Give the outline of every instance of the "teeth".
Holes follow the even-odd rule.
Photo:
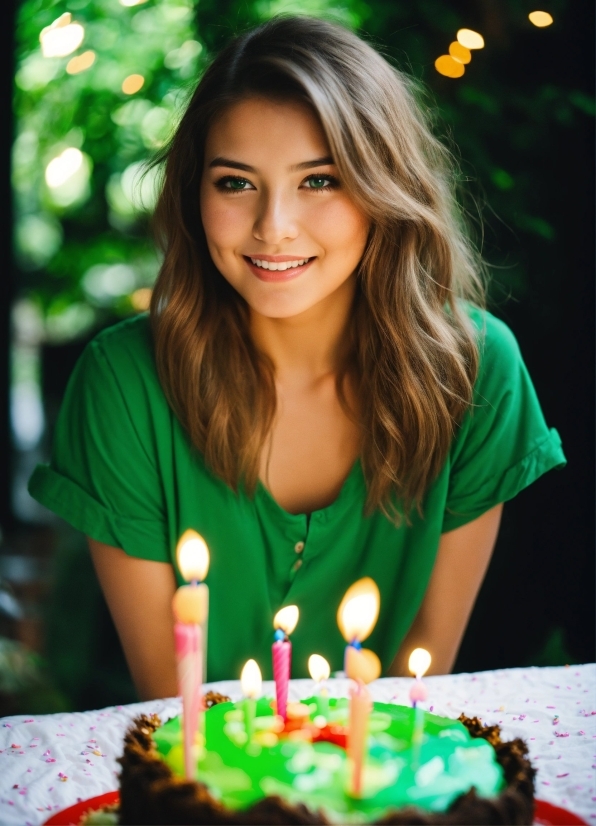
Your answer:
[[[283,271],[303,265],[309,261],[309,258],[301,259],[293,261],[279,262],[273,262],[252,258],[250,258],[251,262],[255,265],[266,270],[275,271]]]

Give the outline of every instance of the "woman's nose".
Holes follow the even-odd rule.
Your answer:
[[[299,233],[297,220],[291,199],[281,193],[263,193],[258,204],[258,209],[253,228],[253,234],[256,239],[270,246],[275,246],[286,240],[295,239]]]

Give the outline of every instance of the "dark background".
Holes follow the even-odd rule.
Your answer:
[[[583,662],[594,660],[594,327],[593,4],[556,1],[542,7],[556,17],[552,28],[540,30],[528,24],[524,2],[441,2],[410,0],[406,3],[372,0],[348,5],[359,14],[361,31],[388,56],[427,84],[441,118],[436,129],[457,145],[464,177],[469,178],[465,203],[471,214],[481,209],[484,223],[484,255],[493,266],[490,309],[509,324],[516,335],[549,424],[560,432],[568,462],[565,470],[551,472],[506,505],[497,547],[456,663],[455,671]],[[21,604],[21,616],[3,612],[0,633],[18,644],[25,674],[12,682],[0,672],[0,698],[6,711],[94,707],[133,699],[113,630],[80,537],[56,522],[30,523],[16,516],[12,505],[16,457],[9,429],[10,302],[26,289],[35,289],[11,259],[9,155],[13,126],[9,116],[13,91],[11,6],[5,5],[2,30],[2,156],[4,284],[0,323],[0,519],[4,537],[0,559],[3,586]],[[231,33],[258,21],[255,3],[201,0],[197,8],[198,33],[208,52],[217,49]],[[445,79],[432,66],[462,25],[483,32],[487,43],[460,80]],[[58,348],[46,348],[42,380],[47,408],[55,411],[72,367],[86,340],[79,340]],[[30,574],[19,578],[14,559],[29,559]],[[102,318],[102,325],[117,320],[117,312]],[[46,285],[44,272],[35,276]]]

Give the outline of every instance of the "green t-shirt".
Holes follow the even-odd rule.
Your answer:
[[[344,642],[337,627],[336,612],[346,588],[363,576],[373,577],[381,592],[379,621],[366,644],[377,652],[386,670],[418,611],[431,574],[441,534],[469,522],[497,504],[510,499],[548,470],[566,464],[557,431],[548,429],[514,337],[506,326],[490,314],[469,310],[479,332],[481,363],[472,405],[459,428],[446,463],[425,497],[423,519],[414,512],[411,525],[397,528],[379,512],[364,517],[365,483],[360,463],[356,462],[334,503],[309,515],[291,515],[280,507],[261,483],[253,499],[242,491],[237,495],[207,468],[168,405],[156,374],[148,316],[139,316],[103,331],[86,349],[73,372],[58,421],[50,465],[38,465],[30,481],[30,494],[85,534],[140,558],[174,564],[176,542],[185,529],[193,528],[205,538],[212,556],[207,581],[210,590],[208,680],[237,679],[246,659],[256,658],[266,678],[271,678],[272,618],[283,604],[298,604],[301,618],[293,635],[293,677],[307,676],[308,655],[318,652],[328,659],[333,670],[342,669]]]

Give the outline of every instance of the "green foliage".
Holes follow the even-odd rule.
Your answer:
[[[199,70],[203,46],[195,37],[194,7],[190,0],[161,0],[127,8],[114,0],[23,0],[17,24],[17,71],[15,79],[15,105],[17,129],[13,155],[13,177],[16,211],[15,247],[22,276],[22,290],[42,311],[46,339],[69,340],[116,315],[134,312],[135,294],[141,307],[146,294],[135,292],[152,284],[159,264],[147,231],[147,216],[155,198],[156,176],[141,177],[144,161],[163,145],[174,127],[189,88],[193,86]],[[44,57],[40,47],[40,31],[68,11],[73,22],[84,26],[84,39],[78,49],[64,57]],[[67,179],[60,185],[48,185],[48,164],[68,150],[77,169],[69,175],[57,166],[57,175]],[[72,58],[92,51],[96,55],[92,66],[73,75],[66,70]],[[143,87],[134,94],[124,94],[122,82],[133,73],[144,77]]]
[[[565,632],[562,627],[558,626],[550,630],[539,650],[529,657],[528,665],[533,666],[556,666],[578,664],[568,649]]]
[[[496,294],[522,296],[527,292],[531,267],[541,261],[552,282],[558,277],[554,268],[564,266],[564,251],[556,247],[560,224],[566,219],[551,179],[553,161],[564,162],[567,142],[573,154],[594,111],[594,99],[568,76],[560,77],[557,32],[572,25],[567,0],[551,3],[556,22],[548,29],[537,29],[528,22],[526,6],[514,0],[473,7],[433,0],[398,3],[387,0],[139,0],[135,6],[124,6],[127,0],[22,0],[17,32],[16,121],[13,173],[17,219],[15,241],[23,292],[42,310],[47,339],[68,339],[116,315],[140,308],[148,293],[135,292],[151,285],[159,265],[147,232],[147,218],[155,195],[156,179],[139,177],[142,162],[164,143],[205,63],[230,36],[280,13],[322,16],[357,30],[399,67],[419,78],[430,92],[423,102],[460,163],[463,203],[490,262],[496,265]],[[476,51],[462,78],[453,81],[438,74],[433,65],[463,26],[483,32],[486,48]],[[85,28],[85,39],[76,51],[64,58],[41,56],[39,32],[67,11]],[[43,176],[50,162],[68,148],[78,151],[79,168],[63,186],[49,187]],[[70,59],[92,49],[97,57],[91,67],[73,76],[65,71]],[[131,73],[144,76],[144,85],[136,94],[126,95],[120,86]]]
[[[27,713],[50,713],[68,710],[69,706],[68,700],[56,687],[48,672],[46,664],[41,657],[18,642],[4,637],[0,637],[0,715]]]

